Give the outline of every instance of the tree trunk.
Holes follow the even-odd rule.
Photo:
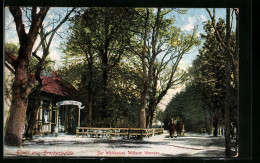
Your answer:
[[[145,30],[143,40],[144,41],[142,49],[142,54],[141,61],[142,59],[142,64],[143,74],[142,72],[143,80],[143,86],[141,96],[141,102],[139,116],[139,127],[142,128],[146,128],[146,108],[147,98],[149,86],[149,77],[147,75],[146,63],[145,58],[147,47],[146,43],[147,39],[148,31],[148,25],[149,13],[149,9],[146,9],[147,11],[144,28]]]
[[[149,94],[149,103],[148,107],[147,126],[149,129],[152,125],[153,118],[155,110],[155,109],[157,105],[160,100],[159,98],[159,101],[156,97],[157,85],[158,77],[158,73],[156,73],[156,69],[157,68],[153,67],[153,70],[151,78],[151,86],[150,90],[151,90]]]
[[[214,128],[213,135],[214,137],[218,136],[218,119],[216,114],[214,117],[214,121],[213,119],[214,123],[213,121]]]
[[[89,108],[88,112],[89,110],[89,114],[90,128],[92,125],[92,108],[93,104],[92,99],[92,91],[91,88],[88,92],[88,110]]]
[[[105,29],[105,37],[104,48],[101,53],[102,55],[102,74],[103,72],[102,77],[103,82],[102,89],[103,93],[102,102],[102,119],[107,118],[107,94],[108,76],[108,48],[110,43],[109,32],[109,26],[108,19],[109,18],[105,17],[104,23]],[[104,15],[106,16],[107,16],[108,15]]]
[[[211,119],[210,126],[211,126],[210,131],[213,136],[213,127],[214,129],[213,120],[213,115],[211,115]]]
[[[210,134],[210,130],[208,117],[209,116],[205,115],[205,125],[206,131],[209,135]]]
[[[140,115],[140,120],[139,127],[142,128],[146,128],[146,115],[145,117],[146,113],[145,112],[146,98],[143,94],[141,99],[142,101],[141,100]]]
[[[156,106],[155,101],[153,98],[152,101],[151,99],[148,106],[148,110],[147,121],[146,119],[147,123],[147,128],[151,128],[152,127],[153,117],[154,119],[154,114]]]
[[[149,88],[144,88],[143,92],[141,96],[141,100],[140,113],[140,120],[139,127],[142,128],[146,128],[146,104],[147,98],[146,100],[147,94],[147,89]],[[147,85],[146,87],[148,87]]]
[[[93,105],[93,83],[92,85],[93,81],[93,59],[90,53],[90,60],[88,64],[89,64],[88,67],[88,68],[90,72],[89,76],[89,80],[87,88],[88,92],[87,91],[88,95],[87,97],[88,97],[87,101],[88,105],[89,117],[89,124],[91,128],[92,124],[92,115],[93,109],[92,111]]]
[[[236,97],[237,95],[236,99],[237,109],[236,126],[236,150],[237,154],[239,152],[238,148],[239,142],[239,10],[237,7],[236,14],[236,44],[235,55],[236,55],[235,59],[236,63],[235,62],[236,68],[235,72],[236,72],[235,76],[236,86]]]
[[[149,124],[150,122],[149,128],[153,127],[152,126],[153,121],[154,117],[154,112],[155,108],[154,107],[151,113],[151,117],[150,120]]]
[[[231,150],[230,133],[231,126],[230,113],[230,53],[229,55],[230,49],[230,8],[227,8],[226,11],[226,45],[227,49],[226,58],[226,88],[225,113],[225,123],[226,127],[225,134],[226,154],[226,158],[227,157],[231,156]]]
[[[103,73],[102,78],[103,82],[102,89],[102,118],[106,118],[107,116],[107,93],[108,77],[108,69],[107,71],[108,64],[108,60],[107,56],[104,56],[102,60],[103,68]]]
[[[28,139],[32,139],[33,135],[33,131],[36,123],[36,119],[38,110],[40,108],[41,104],[41,88],[43,87],[38,87],[37,89],[36,87],[35,94],[36,99],[35,97],[35,99],[33,108],[29,118],[28,126],[25,134],[27,140]]]
[[[30,92],[31,89],[28,85],[29,81],[28,76],[28,70],[29,60],[25,59],[20,59],[19,64],[16,69],[14,82],[12,88],[13,93],[12,104],[10,110],[10,115],[7,124],[5,138],[5,144],[11,146],[18,146],[18,147],[22,146],[22,137],[23,135],[25,122],[26,112],[28,104],[28,96]],[[20,48],[19,53],[23,52]],[[24,51],[27,52],[29,51]]]
[[[146,128],[150,128],[151,126],[151,111],[149,109],[148,114],[146,118],[146,123],[147,121]]]
[[[152,126],[152,122],[154,111],[154,102],[155,104],[154,96],[151,94],[149,98],[150,98],[149,101],[148,110],[148,114],[146,120],[147,124],[146,125],[147,128],[150,128]]]
[[[146,120],[147,124],[146,125],[147,128],[151,128],[152,124],[152,119],[153,119],[152,115],[153,117],[153,113],[150,107],[148,107],[148,114]]]
[[[15,77],[12,89],[13,93],[12,103],[10,110],[10,115],[7,124],[5,138],[5,144],[12,146],[22,146],[22,138],[24,130],[25,120],[28,103],[28,96],[31,90],[30,75],[28,72],[28,68],[33,46],[35,42],[41,25],[50,7],[42,7],[38,13],[37,11],[37,7],[32,7],[31,14],[31,26],[29,30],[28,34],[26,33],[22,18],[22,11],[20,7],[10,7],[9,9],[14,18],[14,21],[16,25],[16,29],[19,39],[20,46],[17,60],[14,67],[15,69]]]
[[[33,130],[36,123],[36,119],[37,113],[38,110],[41,105],[41,93],[42,85],[41,72],[43,65],[44,60],[40,60],[38,64],[37,63],[37,68],[35,72],[35,78],[38,82],[38,86],[37,84],[34,94],[35,98],[35,100],[32,112],[30,116],[29,122],[28,125],[25,136],[26,136],[26,138],[32,139],[33,134]]]
[[[26,114],[28,103],[28,97],[31,90],[31,85],[29,76],[28,72],[29,60],[32,49],[33,44],[32,43],[27,36],[25,36],[20,40],[22,43],[19,50],[19,55],[17,60],[17,64],[15,68],[15,75],[14,82],[12,88],[13,95],[9,118],[7,124],[5,138],[5,144],[11,146],[16,146],[21,147],[22,145],[22,139],[25,127],[25,122]]]

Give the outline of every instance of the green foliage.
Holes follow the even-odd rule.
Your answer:
[[[196,71],[196,73],[193,73],[193,82],[200,88],[204,101],[205,105],[211,112],[211,114],[218,116],[219,124],[223,118],[224,114],[223,113],[225,97],[225,52],[221,46],[220,42],[216,38],[210,21],[205,24],[204,29],[208,35],[201,35],[205,40],[203,46],[199,51],[200,55],[198,57],[194,62],[193,66],[194,66],[192,71]],[[220,34],[223,37],[225,29],[225,23],[221,18],[216,25]]]
[[[44,64],[42,68],[42,69],[50,71],[53,70],[53,66],[54,60],[53,62],[49,56],[45,59],[45,60]],[[29,70],[32,74],[35,70],[37,69],[35,69],[38,62],[39,62],[38,59],[33,56],[30,58],[29,65]]]
[[[109,96],[108,97],[108,118],[112,126],[117,127],[137,127],[138,112],[139,100],[140,93],[138,88],[141,82],[139,75],[132,67],[128,67],[122,63],[117,66],[113,69],[109,75],[110,81],[108,87]],[[86,65],[77,63],[72,64],[72,60],[69,66],[63,68],[59,70],[59,74],[63,75],[64,79],[72,83],[79,91],[79,96],[84,105],[87,106],[87,94],[88,90],[87,88],[89,72],[88,69],[85,69]],[[101,116],[100,114],[101,110],[101,106],[102,88],[101,90],[102,80],[101,69],[94,67],[94,77],[93,81],[94,83],[92,88],[93,90],[93,116],[94,120],[98,120]],[[87,117],[87,110],[83,110],[83,114]]]
[[[159,122],[163,123],[165,116],[164,111],[162,110],[156,109],[155,116],[155,122],[159,121]]]
[[[4,48],[12,53],[13,55],[18,56],[19,48],[20,45],[19,44],[9,43],[5,43],[4,46]]]
[[[165,113],[165,123],[167,124],[172,117],[179,117],[183,119],[185,124],[185,129],[189,131],[199,131],[204,127],[209,133],[209,119],[213,118],[215,122],[218,122],[213,126],[216,128],[218,124],[224,124],[225,89],[225,67],[226,53],[222,46],[220,42],[217,38],[211,21],[209,21],[204,25],[204,29],[206,33],[202,37],[205,41],[202,47],[199,51],[199,54],[192,64],[188,71],[189,80],[186,83],[186,88],[175,96],[167,107]],[[221,37],[225,39],[225,21],[221,19],[215,23]],[[232,41],[231,45],[235,45],[234,41]]]
[[[173,59],[177,57],[181,59],[184,54],[188,52],[191,48],[200,44],[200,40],[196,36],[196,31],[189,35],[184,35],[179,28],[173,26],[174,18],[167,18],[165,15],[172,11],[172,9],[162,9],[158,16],[156,12],[157,9],[134,8],[102,8],[92,7],[84,10],[80,13],[76,13],[75,17],[70,20],[71,24],[67,37],[67,41],[63,43],[62,50],[65,55],[64,59],[66,59],[65,66],[60,71],[65,78],[79,89],[81,98],[85,106],[89,103],[90,91],[93,95],[93,118],[99,119],[102,106],[102,99],[107,98],[107,116],[115,126],[127,127],[127,125],[134,127],[138,126],[139,111],[141,94],[143,87],[143,66],[149,68],[152,55],[156,55],[154,70],[158,75],[151,84],[159,82],[165,84],[160,86],[161,90],[157,90],[156,97],[160,95],[159,102],[165,94],[159,94],[159,91],[167,92],[167,89],[178,83],[171,83],[182,76],[183,72],[177,68],[179,60]],[[143,49],[145,18],[148,9],[149,13],[147,29],[148,33],[145,57],[145,63],[142,62],[141,55]],[[107,73],[107,78],[106,89],[104,89],[104,74]],[[177,12],[183,13],[187,10],[178,10]]]
[[[93,111],[93,119],[97,120],[97,119],[101,118],[102,100],[106,98],[107,117],[110,121],[110,125],[121,127],[128,127],[128,124],[135,128],[138,124],[134,122],[138,117],[137,111],[139,90],[137,88],[139,83],[138,75],[131,61],[136,59],[126,52],[129,50],[128,45],[133,33],[128,29],[132,28],[133,10],[126,8],[98,8],[94,7],[83,10],[82,14],[77,15],[71,20],[71,24],[67,40],[63,45],[62,49],[65,54],[65,67],[60,71],[68,81],[72,82],[80,91],[80,97],[86,107],[90,101],[88,97],[92,95]],[[104,80],[106,84],[104,93]],[[107,74],[107,80],[103,76]],[[85,114],[87,118],[88,113]]]
[[[138,126],[138,122],[137,120],[139,116],[139,104],[140,92],[139,87],[140,89],[141,80],[140,76],[134,69],[130,67],[127,67],[123,64],[118,65],[120,66],[115,67],[115,68],[111,73],[111,81],[109,85],[109,101],[111,101],[109,106],[110,110],[110,115],[114,118],[114,122],[117,122],[118,119],[123,119],[128,122],[128,125],[132,127],[136,127]],[[120,124],[114,124],[119,127]],[[129,126],[124,126],[127,127]]]
[[[206,128],[206,124],[205,119],[208,118],[209,114],[205,109],[203,104],[202,97],[200,94],[199,90],[193,85],[187,85],[185,89],[175,95],[167,106],[165,111],[164,124],[166,125],[170,122],[172,118],[175,119],[178,117],[182,120],[185,125],[185,130],[189,132],[200,132],[202,128]]]
[[[209,132],[209,119],[212,118],[219,124],[223,124],[224,115],[225,89],[225,67],[226,53],[222,47],[220,40],[217,40],[216,34],[212,25],[212,21],[208,21],[204,26],[205,34],[201,36],[205,41],[202,47],[199,51],[199,54],[195,60],[193,61],[192,66],[188,71],[189,80],[186,84],[186,88],[175,96],[171,101],[167,107],[165,113],[165,123],[167,124],[171,118],[176,117],[180,117],[184,122],[186,131],[199,131],[203,128],[206,128]],[[225,39],[225,21],[221,19],[215,23],[221,37]],[[234,45],[234,41],[231,43]]]

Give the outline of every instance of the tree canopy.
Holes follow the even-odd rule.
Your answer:
[[[89,7],[75,13],[75,17],[70,20],[71,24],[67,37],[67,41],[64,42],[62,48],[65,55],[65,66],[59,71],[78,88],[82,91],[81,98],[88,107],[87,120],[91,125],[92,117],[98,118],[104,118],[117,119],[118,116],[125,117],[128,123],[136,127],[149,120],[147,124],[150,128],[152,119],[156,111],[156,107],[166,94],[168,89],[179,84],[184,75],[182,71],[177,68],[180,61],[185,54],[190,51],[192,47],[201,44],[196,35],[196,29],[190,34],[183,34],[180,29],[174,26],[174,19],[165,17],[168,13],[173,12],[177,14],[185,12],[184,10],[177,10],[157,8],[107,8]],[[143,119],[142,121],[133,123],[137,119]],[[148,115],[143,114],[147,110]],[[134,114],[133,118],[127,118]]]

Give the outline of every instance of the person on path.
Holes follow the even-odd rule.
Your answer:
[[[177,133],[178,131],[178,136],[181,136],[182,135],[183,123],[181,119],[180,119],[178,123],[178,129]]]
[[[174,134],[175,127],[174,120],[172,119],[169,125],[169,129],[170,137],[173,138]]]

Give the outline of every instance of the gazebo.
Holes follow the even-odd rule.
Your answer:
[[[78,127],[80,127],[80,110],[86,107],[81,105],[83,104],[82,103],[78,101],[68,100],[64,100],[66,101],[61,101],[57,103],[56,102],[56,106],[55,109],[57,110],[57,114],[56,115],[58,120],[60,119],[59,116],[60,116],[59,114],[60,106],[72,106],[70,105],[77,106],[78,108]],[[57,122],[56,125],[55,130],[55,134],[58,134],[59,130],[59,128],[60,122]]]

